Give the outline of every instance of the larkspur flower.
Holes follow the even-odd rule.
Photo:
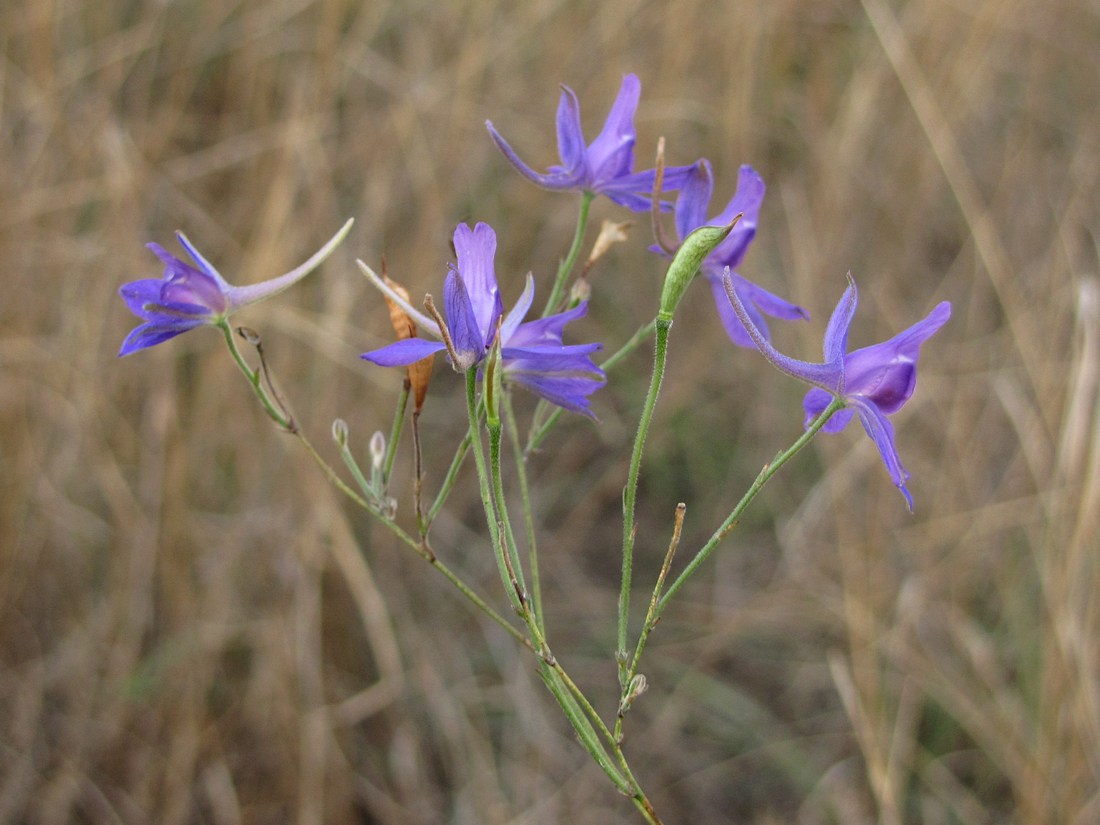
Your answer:
[[[530,181],[547,189],[582,191],[604,195],[617,204],[638,212],[650,211],[655,177],[655,170],[633,173],[633,153],[636,136],[633,120],[639,101],[641,85],[635,74],[624,75],[620,90],[599,135],[586,148],[580,120],[579,102],[573,90],[563,85],[556,119],[558,148],[561,164],[550,167],[546,174],[538,173],[522,161],[511,147],[497,131],[490,120],[485,122],[491,137],[509,162]],[[665,192],[679,189],[691,166],[666,168],[662,187]],[[672,208],[669,204],[662,202],[662,209]]]
[[[824,362],[819,364],[797,360],[779,353],[756,325],[727,274],[724,288],[732,307],[756,346],[771,363],[783,372],[813,385],[803,400],[806,427],[837,397],[847,405],[834,414],[822,428],[827,432],[841,432],[856,414],[876,447],[895,484],[903,494],[912,513],[913,500],[905,485],[909,475],[902,465],[896,449],[894,431],[888,416],[901,409],[915,391],[920,346],[950,318],[950,302],[941,302],[922,320],[884,342],[847,353],[847,334],[857,303],[857,288],[850,275],[848,286],[832,315],[824,337]]]
[[[119,357],[159,344],[196,327],[220,324],[232,313],[248,305],[278,294],[302,279],[326,259],[347,234],[353,222],[349,220],[320,250],[299,267],[279,277],[251,285],[238,287],[229,284],[192,244],[182,232],[177,232],[177,238],[198,268],[180,260],[154,242],[147,245],[164,263],[165,271],[162,279],[143,279],[124,284],[119,291],[128,308],[144,322],[128,334],[121,347]]]
[[[564,325],[587,314],[586,302],[570,310],[534,321],[522,322],[534,299],[534,279],[528,275],[525,289],[513,309],[505,315],[494,269],[496,234],[488,224],[479,223],[472,229],[466,224],[458,224],[453,237],[458,266],[451,266],[444,285],[444,309],[458,369],[467,370],[482,364],[492,346],[499,326],[504,380],[512,382],[561,407],[592,417],[588,396],[605,383],[604,373],[591,361],[590,354],[601,349],[601,344],[563,345],[562,337]],[[384,367],[405,366],[447,348],[443,342],[413,337],[361,355],[366,360]],[[430,331],[433,323],[389,290],[361,261],[363,271],[421,326]]]
[[[765,190],[764,181],[750,165],[740,167],[737,189],[732,199],[719,214],[708,220],[706,214],[713,190],[713,176],[709,162],[704,159],[692,166],[681,188],[675,207],[675,222],[677,235],[681,243],[694,230],[703,225],[726,225],[738,214],[743,215],[727,238],[715,248],[704,261],[700,270],[709,282],[722,324],[731,340],[739,346],[752,347],[753,342],[732,310],[723,285],[723,273],[729,267],[734,288],[753,321],[766,338],[771,338],[765,315],[784,320],[807,319],[809,314],[802,308],[782,299],[736,273],[756,232],[759,213]]]

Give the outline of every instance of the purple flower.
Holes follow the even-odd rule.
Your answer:
[[[909,475],[902,465],[895,446],[893,427],[887,416],[896,412],[909,400],[915,390],[920,346],[950,318],[950,302],[941,302],[922,320],[887,341],[847,353],[847,334],[857,303],[857,287],[849,274],[849,285],[833,313],[824,336],[824,363],[818,364],[796,360],[781,354],[772,346],[750,316],[728,276],[725,290],[736,314],[757,347],[772,364],[785,373],[814,385],[803,400],[806,427],[837,397],[848,406],[833,415],[823,428],[827,432],[841,432],[856,414],[879,452],[895,484],[905,497],[910,511],[914,508],[912,498],[905,486]]]
[[[740,168],[737,191],[722,212],[708,220],[706,214],[713,188],[713,178],[709,162],[704,159],[693,165],[680,191],[675,208],[675,220],[678,238],[681,242],[695,229],[704,225],[726,225],[739,213],[743,215],[730,234],[704,261],[700,269],[709,282],[722,323],[732,341],[739,346],[752,347],[753,342],[732,310],[723,285],[723,273],[729,268],[734,287],[750,317],[766,338],[770,337],[765,315],[786,320],[807,319],[809,314],[802,308],[784,300],[739,275],[735,271],[742,261],[756,232],[758,217],[765,190],[765,183],[751,166],[744,165]]]
[[[180,260],[154,242],[147,245],[164,263],[165,271],[162,279],[143,279],[127,283],[120,288],[119,293],[133,313],[143,320],[142,324],[130,332],[121,346],[119,357],[159,344],[196,327],[220,324],[232,313],[245,306],[278,294],[297,282],[323,262],[348,233],[353,222],[349,220],[330,241],[301,266],[279,277],[253,285],[238,287],[230,285],[196,249],[182,232],[177,232],[177,238],[197,267]]]
[[[526,287],[513,309],[505,315],[494,271],[496,236],[489,224],[478,223],[472,231],[466,224],[458,224],[453,237],[458,266],[451,266],[444,285],[444,308],[448,329],[457,357],[455,367],[466,371],[484,360],[493,343],[499,322],[505,378],[562,407],[594,418],[587,397],[606,382],[604,374],[591,360],[590,354],[602,348],[599,343],[563,346],[562,335],[565,324],[585,315],[588,306],[584,302],[569,311],[525,323],[523,319],[530,308],[534,297],[534,281],[528,274]],[[361,355],[365,359],[381,366],[405,366],[446,348],[444,343],[415,337],[403,340]],[[423,315],[414,311],[409,314],[424,326],[426,321]]]
[[[579,104],[575,93],[564,84],[556,118],[558,147],[561,164],[551,166],[546,174],[537,173],[522,161],[489,121],[486,125],[493,139],[508,161],[522,174],[537,185],[554,190],[579,190],[605,195],[614,202],[637,212],[650,211],[655,177],[654,169],[633,174],[633,152],[636,136],[633,119],[639,100],[641,86],[636,74],[624,75],[618,96],[599,135],[586,147],[580,121]],[[679,189],[692,166],[667,168],[664,173],[663,190]],[[670,209],[669,204],[662,202],[662,209]]]

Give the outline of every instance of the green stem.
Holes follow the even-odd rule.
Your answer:
[[[458,447],[435,500],[428,513],[426,524],[430,525],[438,515],[445,503],[456,482],[458,473],[469,451],[473,436],[468,429]]]
[[[519,615],[523,614],[522,602],[511,582],[512,577],[505,556],[506,551],[501,545],[498,521],[490,485],[490,480],[480,436],[480,422],[477,401],[477,368],[466,369],[467,409],[469,424],[469,436],[475,459],[482,503],[498,569],[506,594],[513,607]]]
[[[514,455],[524,517],[524,523],[528,553],[528,564],[531,580],[532,607],[535,619],[540,631],[545,635],[545,626],[542,605],[537,543],[534,524],[534,516],[530,496],[525,457],[519,441],[518,428],[510,393],[505,393],[504,398],[504,407],[505,417]]]
[[[748,490],[729,515],[676,579],[661,598],[652,620],[653,625],[657,622],[668,603],[691,576],[707,559],[722,540],[736,525],[743,512],[764,486],[778,470],[811,441],[832,415],[845,406],[843,400],[835,398],[791,446],[777,455],[774,460],[763,468]]]
[[[382,488],[379,492],[384,493],[388,487],[397,453],[397,445],[400,439],[404,423],[404,417],[410,393],[410,383],[407,379],[403,385],[391,428],[390,436],[387,442],[383,465]]]
[[[411,536],[386,515],[380,512],[342,480],[335,471],[292,420],[281,411],[260,383],[260,370],[253,370],[244,359],[237,347],[228,322],[217,325],[222,329],[234,360],[245,375],[268,415],[282,427],[293,434],[332,485],[359,507],[372,515],[381,522],[401,541],[415,551],[438,571],[468,599],[473,605],[525,647],[533,650],[530,640],[496,611],[452,570],[436,558],[425,545]]]
[[[627,670],[626,653],[635,530],[635,505],[638,481],[644,445],[662,381],[666,358],[668,334],[673,322],[669,319],[658,318],[655,322],[656,335],[654,364],[650,385],[643,408],[633,447],[626,485],[623,496],[623,552],[621,586],[619,604],[616,658],[619,663],[620,685],[625,688],[628,683],[625,678]]]
[[[295,428],[292,418],[283,412],[262,385],[261,372],[259,368],[253,369],[245,360],[238,347],[230,325],[227,319],[223,319],[217,323],[217,327],[222,331],[231,354],[237,365],[244,374],[268,416],[283,429],[293,432]]]
[[[560,264],[553,286],[542,314],[544,318],[553,313],[562,299],[566,282],[574,266],[582,246],[586,230],[590,205],[594,197],[593,193],[585,191],[581,193],[581,201],[576,229],[572,245],[566,257]]]
[[[508,513],[506,498],[504,493],[501,466],[501,450],[502,428],[500,420],[496,419],[487,425],[490,441],[490,475],[495,506],[498,517],[504,528],[505,545],[504,549],[508,554],[511,568],[521,589],[525,594],[527,589],[523,570],[520,560],[513,530]]]

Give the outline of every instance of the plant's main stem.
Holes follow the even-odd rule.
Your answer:
[[[629,618],[629,608],[635,535],[635,506],[638,482],[646,438],[662,382],[667,352],[667,340],[672,323],[671,319],[658,318],[655,322],[655,357],[651,380],[636,434],[623,496],[623,526],[621,587],[619,596],[616,659],[619,666],[620,685],[625,687],[627,683],[627,641]]]

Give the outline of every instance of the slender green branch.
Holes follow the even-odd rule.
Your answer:
[[[234,360],[246,377],[269,417],[295,436],[307,453],[333,486],[359,507],[376,518],[400,540],[414,550],[461,592],[467,600],[521,644],[533,650],[530,640],[495,610],[451,569],[436,558],[429,548],[406,532],[387,515],[381,512],[343,481],[328,462],[321,456],[312,443],[298,427],[290,416],[281,411],[260,383],[261,371],[250,368],[238,349],[228,324],[220,324]]]
[[[406,378],[399,398],[389,436],[383,463],[382,486],[381,492],[385,492],[392,474],[393,467],[404,423],[404,415],[406,410],[411,388],[411,382]]]
[[[477,401],[477,368],[466,369],[467,401],[467,409],[469,424],[469,436],[475,459],[481,497],[486,520],[501,580],[510,602],[518,614],[522,616],[523,612],[522,602],[511,584],[511,577],[501,544],[498,521],[491,489],[489,472],[487,467],[480,435],[480,419]]]
[[[268,416],[283,429],[292,432],[295,426],[291,417],[276,402],[262,385],[260,368],[253,369],[245,360],[238,347],[228,320],[224,319],[216,324],[222,332],[234,361],[247,378],[249,383]]]
[[[646,617],[623,685],[615,728],[615,742],[622,742],[624,716],[632,703],[645,689],[644,678],[639,685],[635,683],[641,658],[649,637],[656,623],[656,615],[662,589],[680,541],[687,504],[681,502],[677,505],[672,536],[662,566],[655,583]]]
[[[473,435],[467,430],[455,453],[436,498],[429,510],[426,521],[429,526],[438,515],[454,487],[458,474],[471,446]]]
[[[660,599],[657,609],[653,617],[653,624],[658,620],[669,602],[697,569],[703,564],[718,545],[735,526],[745,510],[764,486],[778,470],[811,441],[816,434],[832,416],[846,404],[840,399],[834,398],[821,414],[817,417],[797,440],[762,469],[748,490],[734,508],[727,518],[717,529],[680,574]]]
[[[511,522],[508,513],[501,469],[501,451],[502,429],[500,419],[488,422],[487,427],[490,439],[490,475],[494,501],[499,522],[498,529],[502,525],[505,541],[504,551],[508,554],[511,568],[522,591],[526,594],[526,583]]]
[[[616,658],[619,664],[620,685],[625,688],[628,683],[625,678],[627,670],[626,653],[635,530],[635,507],[637,488],[645,442],[662,381],[666,358],[668,334],[673,322],[669,319],[658,318],[655,323],[656,332],[654,365],[650,385],[639,422],[631,457],[627,481],[623,495],[623,520],[622,571],[618,618]]]
[[[542,314],[544,318],[553,313],[563,298],[566,282],[574,266],[582,246],[586,230],[590,205],[594,197],[592,193],[586,191],[581,193],[581,201],[574,238],[570,249],[565,259],[561,262],[552,288]]]
[[[541,633],[545,636],[546,631],[542,606],[539,563],[533,511],[529,489],[525,458],[520,444],[517,423],[510,393],[505,393],[504,400],[505,424],[508,430],[512,445],[523,511],[528,555],[528,565],[531,581],[532,608],[535,620]]]

